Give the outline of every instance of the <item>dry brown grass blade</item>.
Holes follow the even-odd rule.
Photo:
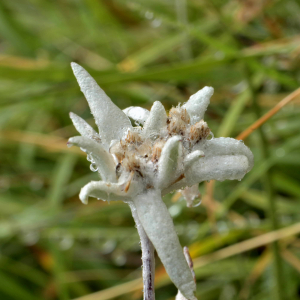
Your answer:
[[[71,152],[83,155],[86,155],[76,147],[72,147],[70,150],[67,146],[67,141],[63,138],[57,136],[53,136],[37,133],[21,131],[13,130],[8,131],[0,131],[0,139],[3,139],[16,142],[25,143],[31,144],[43,147],[48,151],[59,152],[66,152],[71,153]]]
[[[246,279],[242,288],[239,294],[239,298],[242,299],[248,299],[251,287],[252,287],[255,282],[261,275],[269,264],[270,264],[272,256],[268,248],[258,259],[253,268],[250,274],[247,279]]]
[[[233,245],[214,252],[210,254],[206,255],[193,259],[194,263],[194,269],[200,268],[211,263],[254,249],[261,246],[267,245],[275,241],[283,239],[300,233],[300,222],[290,226],[279,230],[266,233],[261,235]],[[119,285],[94,293],[78,298],[73,300],[108,300],[127,293],[133,292],[139,289],[142,289],[142,279],[136,279],[129,282]],[[163,286],[170,282],[163,268],[159,268],[156,273],[159,276],[156,276],[156,286]]]
[[[293,253],[286,249],[285,249],[281,254],[284,259],[293,267],[300,273],[300,261],[298,257],[293,254]]]
[[[283,99],[276,105],[270,110],[255,122],[236,137],[236,139],[241,140],[243,140],[249,136],[250,134],[261,126],[269,119],[274,115],[286,105],[296,98],[300,93],[300,87]]]
[[[211,263],[227,258],[256,248],[262,246],[269,244],[275,241],[289,237],[299,233],[300,231],[300,222],[285,228],[274,231],[272,231],[236,244],[232,245],[222,249],[195,259],[194,260],[194,268],[196,269],[204,266]]]

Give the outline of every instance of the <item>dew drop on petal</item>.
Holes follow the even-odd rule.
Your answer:
[[[213,132],[210,131],[209,135],[207,136],[207,140],[211,140],[214,139],[214,135]]]
[[[90,153],[87,155],[87,159],[88,161],[93,163],[94,162],[92,156],[91,157],[92,153]]]
[[[59,245],[61,249],[62,250],[66,250],[70,249],[73,245],[74,244],[74,240],[72,236],[64,236],[60,242]]]
[[[197,184],[190,187],[186,187],[185,189],[181,190],[180,191],[187,203],[187,207],[195,207],[201,204],[201,195],[198,188],[198,184]]]
[[[152,13],[154,12],[148,11],[145,12],[145,17],[149,20],[153,19],[154,14]]]
[[[200,205],[202,201],[202,199],[201,198],[197,198],[193,200],[192,203],[192,207],[196,207]]]
[[[96,164],[92,163],[90,166],[90,170],[94,172],[97,172],[98,170],[98,166],[97,168]]]
[[[162,23],[163,22],[159,19],[155,19],[151,22],[151,26],[154,28],[155,28],[159,27]]]

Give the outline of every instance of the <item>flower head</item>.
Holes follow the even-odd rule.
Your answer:
[[[194,299],[195,284],[179,243],[172,220],[161,197],[173,190],[191,186],[207,180],[241,179],[253,167],[253,156],[250,150],[240,141],[230,138],[208,138],[212,133],[203,118],[213,92],[213,88],[205,87],[192,96],[184,105],[173,108],[167,114],[162,104],[158,101],[154,102],[150,111],[140,107],[130,107],[122,111],[117,107],[97,84],[87,71],[75,63],[71,64],[81,89],[88,102],[98,128],[99,134],[80,117],[72,113],[70,115],[75,127],[81,135],[69,139],[68,144],[78,146],[88,154],[88,158],[101,177],[101,181],[92,181],[82,188],[79,196],[82,202],[87,204],[89,196],[104,200],[122,200],[134,206],[144,230],[152,242],[171,279],[184,296],[190,300]],[[132,121],[137,126],[132,126]]]

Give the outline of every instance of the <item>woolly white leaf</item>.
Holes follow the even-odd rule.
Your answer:
[[[141,107],[133,106],[132,106],[123,110],[124,113],[130,118],[139,123],[143,125],[146,121],[150,114],[150,113],[148,110]]]
[[[185,108],[189,114],[191,118],[191,123],[194,124],[204,118],[204,115],[207,108],[210,102],[210,99],[214,92],[214,90],[212,87],[208,87],[206,86],[193,95],[189,98],[188,102],[183,105],[183,108]]]
[[[100,142],[100,138],[97,132],[84,120],[80,117],[74,113],[70,112],[70,117],[77,131],[83,136],[87,137],[96,141],[96,142]]]
[[[232,138],[224,137],[219,137],[221,138],[216,138],[209,140],[208,140],[204,143],[205,144],[200,146],[200,148],[204,153],[205,157],[208,158],[215,156],[222,155],[244,155],[247,157],[249,166],[247,170],[247,172],[251,170],[253,166],[254,162],[253,155],[250,149],[241,141]]]
[[[94,115],[95,121],[99,129],[99,134],[102,142],[108,145],[112,139],[121,139],[123,135],[128,129],[128,128],[132,128],[130,121],[124,112],[116,106],[100,87],[87,71],[76,63],[71,64],[75,77],[76,77],[82,92],[83,92],[89,104],[92,114]]]
[[[180,175],[180,165],[182,154],[182,146],[180,142],[181,138],[178,136],[174,136],[168,139],[162,150],[162,151],[158,164],[157,187],[161,189],[165,188],[177,180]]]
[[[221,181],[228,180],[239,180],[243,178],[249,168],[249,162],[247,157],[243,155],[221,155],[217,156],[207,157],[200,159],[195,163],[188,169],[187,169],[185,174],[187,181],[188,185],[192,185],[203,181],[212,180],[217,180]]]
[[[94,161],[98,168],[98,171],[102,179],[106,181],[115,182],[117,181],[116,176],[114,159],[113,159],[112,155],[107,152],[101,145],[90,139],[86,137],[77,136],[69,139],[68,144],[75,145],[84,149],[91,155]]]
[[[159,101],[155,101],[152,107],[148,118],[147,119],[143,128],[143,133],[145,137],[148,137],[155,138],[161,134],[166,128],[167,115],[163,105]]]
[[[203,157],[204,157],[204,152],[200,150],[196,150],[186,156],[184,160],[184,167],[187,168],[188,168],[199,159]]]
[[[187,299],[192,300],[196,299],[193,292],[197,289],[190,270],[183,253],[171,218],[167,208],[161,198],[161,192],[158,190],[148,190],[148,191],[137,196],[133,199],[140,221],[146,232],[149,238],[152,242],[166,270],[174,284]]]
[[[101,181],[91,181],[91,182],[84,186],[81,190],[79,197],[81,201],[85,204],[89,203],[88,202],[88,197],[94,197],[102,200],[109,201],[116,201],[120,200],[125,201],[130,201],[134,188],[132,185],[127,192],[125,192],[126,184],[124,183],[122,184],[112,183]]]

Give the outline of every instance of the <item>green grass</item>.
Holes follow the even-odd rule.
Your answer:
[[[148,1],[126,0],[78,0],[74,1],[2,0],[0,4],[0,300],[24,299],[141,300],[142,292],[135,280],[141,277],[139,240],[129,208],[122,202],[108,204],[100,201],[91,201],[86,207],[80,203],[78,196],[81,187],[91,180],[97,180],[97,175],[89,171],[89,164],[83,155],[65,146],[66,139],[76,134],[68,114],[70,110],[94,124],[86,102],[71,71],[70,62],[75,61],[87,69],[116,104],[122,108],[134,105],[142,106],[149,109],[155,100],[159,100],[169,109],[206,85],[214,86],[215,92],[205,117],[215,136],[236,136],[263,114],[300,85],[299,28],[300,2],[295,0],[270,1],[263,7],[260,0],[250,1],[254,6],[247,6],[247,1],[219,0],[159,0]],[[300,101],[296,99],[263,125],[261,134],[254,132],[245,141],[255,155],[255,167],[241,182],[230,181],[216,182],[214,189],[214,200],[218,203],[210,209],[204,204],[188,210],[183,201],[173,202],[172,195],[166,196],[166,204],[177,212],[174,221],[182,245],[188,245],[195,261],[200,257],[275,230],[274,217],[280,229],[300,222]],[[300,298],[300,241],[297,236],[291,234],[288,238],[280,239],[275,250],[268,244],[197,267],[198,297],[202,300],[265,300],[270,299],[295,300]],[[156,300],[173,300],[177,291],[164,273],[158,258]],[[274,253],[281,268],[281,287],[276,282]],[[207,185],[203,182],[199,187],[205,197]]]

